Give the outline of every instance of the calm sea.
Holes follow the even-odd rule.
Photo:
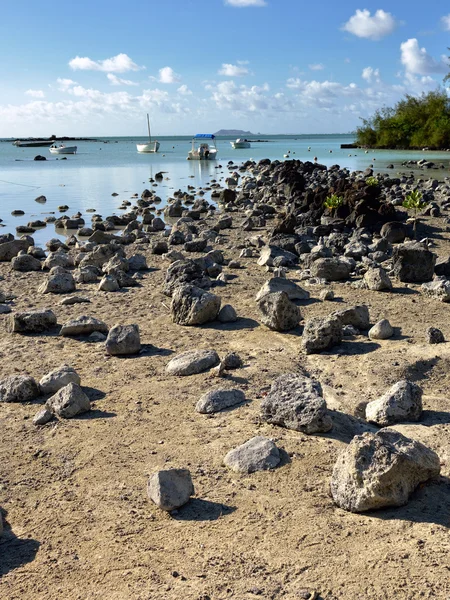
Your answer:
[[[89,215],[84,214],[87,209],[94,209],[104,217],[114,213],[119,214],[118,207],[125,200],[151,186],[148,180],[160,171],[165,171],[164,180],[155,189],[163,201],[159,207],[178,189],[186,190],[187,185],[203,186],[213,179],[219,180],[228,176],[227,161],[233,161],[237,164],[251,158],[257,160],[264,158],[284,160],[284,155],[303,160],[312,160],[315,155],[320,163],[328,165],[336,164],[354,170],[362,170],[373,164],[376,170],[384,170],[388,164],[395,163],[397,173],[403,160],[425,158],[446,164],[446,170],[425,173],[442,178],[448,175],[450,153],[427,152],[381,151],[366,153],[362,150],[340,150],[340,144],[353,142],[353,135],[294,135],[290,136],[257,136],[265,143],[253,143],[251,149],[233,150],[230,144],[231,137],[217,139],[218,160],[209,162],[187,161],[186,157],[191,145],[190,137],[159,137],[161,145],[159,154],[139,154],[136,150],[136,142],[144,142],[146,138],[102,138],[92,142],[77,141],[66,145],[78,145],[77,155],[68,155],[66,161],[51,155],[48,148],[18,148],[7,142],[0,142],[0,217],[3,221],[0,233],[15,232],[15,227],[54,214],[59,215],[58,205],[69,205],[68,216],[79,211],[85,215],[86,224],[90,225]],[[54,226],[50,225],[32,235],[40,245],[55,235]],[[15,209],[25,210],[25,216],[13,217],[10,212]],[[47,203],[43,205],[35,202],[35,197],[46,195]],[[42,162],[32,160],[39,153],[48,159]]]

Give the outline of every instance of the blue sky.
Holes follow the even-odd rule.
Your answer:
[[[316,3],[300,0],[82,0],[46,3],[33,0],[3,0],[0,27],[0,137],[59,135],[145,135],[145,113],[149,111],[155,135],[187,134],[233,127],[262,133],[318,133],[349,132],[381,105],[392,104],[406,93],[419,94],[441,84],[448,69],[447,48],[450,44],[450,6],[440,2],[420,3],[416,0],[397,0],[389,3],[324,0]]]

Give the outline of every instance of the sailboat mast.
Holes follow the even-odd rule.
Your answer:
[[[149,141],[151,144],[151,134],[150,129],[149,114],[147,113],[148,132],[149,136]]]

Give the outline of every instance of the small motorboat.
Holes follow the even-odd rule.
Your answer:
[[[54,145],[49,148],[50,153],[55,154],[76,154],[77,150],[77,146],[66,146],[62,144],[59,146]]]
[[[235,149],[240,149],[251,148],[251,143],[246,139],[237,138],[234,142],[230,142],[231,146]]]
[[[217,158],[217,154],[218,152],[215,141],[215,135],[211,134],[196,134],[192,140],[192,147],[188,154],[187,160],[213,160]],[[211,146],[206,142],[201,142],[196,148],[196,144],[200,140],[204,140],[206,139],[211,140],[213,146]]]
[[[149,138],[149,142],[144,144],[138,144],[136,145],[138,153],[157,153],[161,144],[156,140],[152,142],[151,135],[149,117],[148,113],[147,115],[148,132]]]

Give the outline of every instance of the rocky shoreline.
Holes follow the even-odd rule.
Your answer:
[[[445,578],[448,537],[450,422],[446,396],[450,360],[448,310],[450,299],[450,181],[359,172],[299,161],[263,161],[217,167],[217,174],[204,189],[179,190],[159,209],[158,174],[141,196],[122,202],[120,215],[65,215],[29,223],[21,238],[0,235],[0,309],[5,329],[1,341],[0,421],[2,425],[0,507],[5,516],[0,548],[4,579],[12,597],[35,598],[44,584],[55,599],[62,584],[67,598],[77,598],[93,589],[111,597],[217,598],[246,597],[354,599],[359,596],[374,598],[450,593]],[[55,238],[39,249],[31,236],[44,223],[69,234],[65,242]],[[403,206],[406,196],[418,189],[425,204],[414,220]],[[407,560],[408,582],[398,578],[398,567]],[[19,537],[29,539],[22,551],[15,548]],[[142,588],[142,568],[153,573]],[[340,200],[334,207],[326,202],[332,195]],[[367,577],[367,564],[373,565],[374,576]]]

